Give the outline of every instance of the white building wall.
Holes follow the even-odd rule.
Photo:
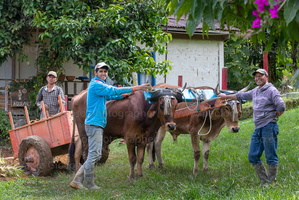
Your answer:
[[[182,76],[182,84],[187,83],[187,86],[209,86],[214,87],[219,83],[221,89],[221,77],[222,73],[221,70],[224,66],[224,46],[223,41],[204,40],[178,39],[174,38],[168,45],[168,52],[167,56],[163,55],[156,55],[157,63],[168,58],[172,63],[173,69],[165,76],[158,75],[156,79],[156,84],[164,82],[174,85],[178,85],[178,76]],[[38,49],[33,43],[30,47],[24,46],[25,52],[30,58],[28,62],[15,61],[15,72],[14,77],[17,79],[25,79],[36,74],[38,69],[35,65],[35,60],[37,57]],[[77,76],[75,77],[89,75],[84,73],[82,69],[75,65],[74,65],[72,61],[64,64],[65,72],[66,75]],[[11,69],[7,71],[12,64],[11,60],[10,60],[1,66],[1,77],[12,78]],[[70,90],[72,90],[74,86],[70,85]],[[78,87],[79,91],[81,89],[79,85]]]
[[[219,83],[221,86],[221,70],[224,64],[223,45],[223,41],[197,40],[173,39],[168,45],[168,53],[167,57],[172,63],[173,68],[165,77],[161,76],[157,76],[156,82],[158,83],[165,82],[172,85],[178,85],[178,76],[182,76],[182,80],[183,86],[186,82],[188,86],[208,86],[215,87]],[[165,55],[155,55],[158,62],[165,60]]]

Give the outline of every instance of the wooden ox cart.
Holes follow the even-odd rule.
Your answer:
[[[50,174],[54,166],[53,157],[60,155],[67,154],[68,152],[68,147],[71,141],[72,137],[73,130],[72,115],[71,111],[64,111],[64,109],[59,95],[60,112],[61,112],[53,116],[49,117],[47,115],[44,104],[42,102],[42,110],[44,118],[40,120],[34,122],[30,122],[29,116],[28,112],[27,107],[24,107],[27,124],[23,126],[16,128],[14,126],[13,118],[11,113],[9,112],[10,123],[12,128],[9,132],[12,146],[14,152],[13,156],[18,157],[20,165],[23,166],[25,172],[30,174],[42,176]]]

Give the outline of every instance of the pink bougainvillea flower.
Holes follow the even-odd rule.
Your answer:
[[[268,0],[256,0],[254,3],[258,5],[258,10],[261,12],[263,12],[265,8],[264,7],[269,5],[269,4]]]
[[[271,18],[278,18],[278,9],[272,8],[274,9],[270,8],[269,9],[269,13],[270,11]]]
[[[259,16],[259,14],[257,10],[253,10],[252,13],[252,15],[257,16]]]
[[[261,26],[261,18],[257,17],[252,23],[252,28],[260,28]]]

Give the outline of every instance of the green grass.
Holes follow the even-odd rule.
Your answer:
[[[129,166],[126,149],[126,145],[119,145],[117,140],[110,145],[111,153],[106,165],[96,166],[96,184],[103,189],[96,191],[81,191],[70,189],[69,184],[75,174],[71,173],[61,172],[55,171],[51,177],[36,177],[20,178],[13,180],[0,182],[0,195],[1,199],[109,199],[179,199],[266,199],[288,199],[299,199],[299,172],[298,168],[299,164],[299,150],[298,135],[299,129],[298,116],[299,108],[287,111],[278,122],[280,126],[278,155],[280,163],[279,165],[278,182],[266,188],[259,187],[259,181],[252,167],[247,160],[247,156],[251,135],[253,131],[253,123],[251,118],[240,122],[241,128],[240,133],[229,133],[225,127],[219,137],[211,143],[211,148],[209,160],[209,173],[202,172],[202,158],[200,162],[200,170],[197,176],[192,175],[193,163],[193,154],[189,135],[180,135],[177,142],[173,142],[169,133],[163,143],[163,155],[165,163],[165,169],[158,168],[150,170],[148,166],[147,155],[143,167],[143,178],[137,178],[134,183],[128,182]]]

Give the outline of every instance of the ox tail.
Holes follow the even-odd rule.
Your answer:
[[[156,153],[155,142],[153,142],[152,155],[152,159],[154,163],[156,159]]]
[[[75,134],[76,124],[76,120],[74,118],[74,112],[73,114],[73,129],[71,142],[68,149],[68,155],[69,159],[68,170],[74,171],[75,169],[75,156],[74,158],[76,148],[75,145]]]
[[[156,159],[155,152],[155,148],[154,141],[153,141],[149,143],[148,143],[146,147],[147,149],[148,154],[150,161],[151,159],[153,163],[152,164],[154,163]],[[151,163],[150,164],[151,166]]]

